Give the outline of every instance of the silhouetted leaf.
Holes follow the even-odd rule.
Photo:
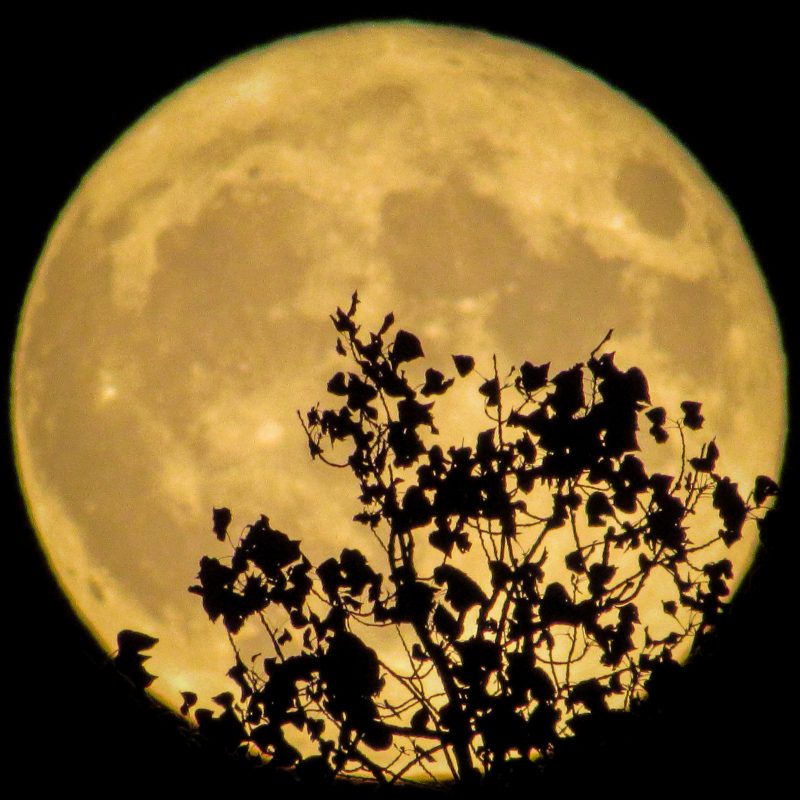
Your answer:
[[[617,570],[615,566],[596,563],[590,566],[589,571],[589,582],[588,586],[590,593],[594,596],[600,596],[605,593],[605,587],[614,576]]]
[[[524,392],[531,393],[545,386],[548,381],[548,375],[550,363],[543,364],[537,366],[526,360],[520,367],[520,376],[517,384]]]
[[[347,315],[350,319],[354,316],[358,305],[360,301],[358,296],[358,292],[355,290],[351,296],[351,303]]]
[[[232,519],[232,514],[228,508],[222,507],[224,508],[213,508],[213,531],[219,541],[224,541],[229,526]]]
[[[183,702],[179,710],[181,714],[185,716],[188,715],[190,709],[197,703],[198,697],[194,692],[188,691],[179,692],[183,698]]]
[[[579,550],[569,552],[565,557],[565,565],[571,572],[582,573],[586,572],[586,565],[583,556]]]
[[[279,645],[284,645],[291,641],[292,641],[292,636],[288,629],[284,629],[284,631],[278,636],[276,640]]]
[[[395,600],[395,605],[391,612],[391,619],[396,622],[408,622],[426,625],[433,608],[435,589],[422,581],[414,581],[412,582],[404,582],[398,587]]]
[[[461,664],[452,670],[461,684],[474,687],[485,684],[491,674],[501,668],[502,663],[500,646],[496,642],[475,636],[466,640],[453,642],[453,646],[460,658]]]
[[[739,494],[737,484],[732,482],[729,478],[723,477],[717,482],[712,495],[713,505],[718,510],[725,527],[720,534],[727,546],[741,538],[743,525],[747,517],[747,506]]]
[[[404,523],[403,527],[413,528],[423,526],[429,524],[433,515],[433,508],[431,503],[427,498],[423,490],[416,486],[411,486],[406,492],[403,498],[402,507],[404,514]]]
[[[457,612],[464,612],[477,605],[483,605],[488,602],[488,598],[477,583],[462,571],[448,564],[438,566],[434,570],[434,580],[439,585],[446,584],[447,588],[445,598]]]
[[[433,615],[432,622],[435,629],[440,635],[449,640],[456,639],[460,634],[461,630],[457,620],[442,604],[436,606]]]
[[[499,381],[496,377],[484,381],[479,388],[479,393],[485,397],[487,406],[493,407],[498,405],[500,400],[500,385]]]
[[[674,601],[662,601],[662,606],[665,613],[671,616],[675,616],[677,612],[677,603]]]
[[[580,623],[581,617],[575,605],[562,584],[554,582],[547,586],[539,607],[539,613],[543,624],[549,626],[555,623],[570,624],[575,625]]]
[[[430,656],[426,654],[419,643],[415,642],[412,646],[411,654],[414,659],[421,661],[425,661],[430,660]]]
[[[399,330],[395,337],[391,352],[391,358],[394,363],[408,362],[424,356],[424,352],[418,338],[413,334],[404,330]]]
[[[712,472],[716,464],[717,459],[719,455],[719,451],[714,441],[711,441],[705,449],[705,453],[700,457],[691,458],[689,461],[690,465],[698,472]]]
[[[549,675],[542,669],[534,665],[534,659],[532,653],[521,652],[517,653],[509,653],[506,657],[508,662],[507,673],[508,684],[512,692],[512,697],[516,698],[520,703],[527,702],[527,693],[540,702],[548,702],[554,699],[556,695],[555,687]]]
[[[571,417],[583,407],[585,402],[583,388],[583,372],[581,364],[558,373],[552,380],[555,390],[547,397],[547,403],[558,416]]]
[[[453,355],[452,358],[456,368],[460,376],[464,377],[470,373],[474,369],[475,363],[474,358],[468,355]]]
[[[669,438],[668,432],[659,426],[654,425],[649,428],[650,433],[654,438],[657,443],[662,444],[666,442]]]
[[[344,373],[340,371],[335,374],[329,381],[327,385],[327,389],[329,393],[339,396],[347,396],[347,379]]]
[[[683,421],[686,426],[692,430],[696,430],[701,428],[704,421],[704,417],[700,413],[702,403],[692,401],[682,401],[681,408],[684,413]]]
[[[379,668],[377,654],[352,633],[340,629],[333,636],[320,667],[320,675],[327,684],[331,696],[338,701],[343,709],[359,707],[358,699],[376,695],[381,687],[379,676]]]
[[[381,336],[394,324],[395,320],[394,314],[391,312],[386,315],[380,328],[377,335]]]
[[[503,561],[497,560],[491,560],[489,564],[491,575],[491,584],[493,589],[498,590],[504,588],[513,577],[513,572],[511,566]]]
[[[431,368],[427,368],[425,375],[425,383],[421,391],[422,394],[427,397],[433,395],[442,395],[453,385],[454,379],[445,380],[443,373]]]
[[[331,557],[318,566],[316,572],[322,583],[323,590],[332,601],[338,597],[338,591],[342,583],[342,578],[339,564],[336,559]]]
[[[415,712],[411,719],[411,723],[410,724],[413,731],[424,731],[427,727],[430,720],[430,711],[424,706]]]
[[[625,377],[628,390],[633,400],[640,403],[650,404],[649,388],[647,380],[643,372],[637,367],[631,367],[625,373]]]
[[[117,644],[119,652],[122,654],[132,653],[137,654],[142,651],[151,649],[160,640],[149,635],[135,630],[126,629],[121,631],[117,634]]]
[[[605,699],[608,693],[608,689],[600,684],[597,679],[589,679],[577,683],[572,689],[569,694],[569,699],[570,703],[580,702],[585,706],[590,713],[601,713],[607,710],[606,700]]]
[[[253,694],[252,688],[248,682],[247,677],[249,671],[237,653],[235,665],[226,673],[240,687],[241,693],[240,700],[244,701]]]
[[[228,709],[232,707],[234,700],[233,694],[230,692],[225,692],[212,697],[213,702],[219,705],[225,709]]]
[[[588,519],[589,526],[603,526],[605,523],[603,518],[607,516],[613,516],[614,512],[613,508],[606,494],[602,492],[593,492],[586,501],[585,509]]]
[[[298,560],[301,554],[298,541],[289,539],[287,535],[277,530],[271,528],[268,517],[262,515],[258,521],[249,527],[247,532],[239,544],[232,563],[235,569],[240,570],[243,561],[249,561],[267,576],[275,578],[279,576],[283,568]]]
[[[393,740],[393,736],[391,730],[383,723],[376,721],[365,727],[363,734],[364,742],[367,746],[374,750],[382,751],[391,747]]]
[[[758,507],[762,506],[769,497],[777,496],[779,492],[779,487],[777,483],[770,478],[764,475],[760,475],[756,477],[753,495],[754,501]]]
[[[145,634],[131,630],[122,630],[117,637],[119,649],[113,661],[115,668],[131,682],[136,689],[143,691],[148,688],[157,677],[146,670],[143,665],[150,657],[145,655],[141,655],[141,651],[149,649],[156,644],[158,640]]]

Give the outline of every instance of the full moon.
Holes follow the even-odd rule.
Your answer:
[[[611,327],[617,364],[643,368],[655,403],[677,415],[681,400],[702,400],[709,437],[716,436],[723,471],[748,489],[757,474],[780,474],[786,431],[786,367],[777,317],[764,280],[733,210],[690,153],[648,112],[588,72],[535,47],[474,30],[407,23],[352,25],[287,39],[223,63],[163,100],[118,140],[83,179],[53,227],[30,285],[20,323],[12,379],[12,421],[18,469],[32,519],[54,573],[76,610],[110,652],[120,628],[137,628],[161,639],[149,663],[157,696],[175,708],[188,688],[206,698],[229,689],[230,645],[220,624],[212,625],[187,587],[194,582],[201,555],[227,553],[210,533],[212,506],[229,506],[239,529],[263,513],[320,561],[350,545],[364,530],[352,521],[358,492],[348,476],[312,463],[296,414],[324,398],[326,381],[339,367],[329,315],[358,289],[367,326],[389,312],[420,337],[431,365],[450,369],[450,353],[471,353],[479,365],[551,362],[560,369],[584,359]],[[466,411],[441,428],[444,443],[473,437],[480,423]],[[740,577],[753,555],[755,530],[731,557]]]

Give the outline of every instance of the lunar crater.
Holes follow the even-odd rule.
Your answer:
[[[648,161],[625,161],[621,166],[615,182],[615,193],[619,200],[634,216],[638,225],[653,235],[668,239],[676,237],[685,227],[687,218],[681,185],[672,172],[649,159]]]

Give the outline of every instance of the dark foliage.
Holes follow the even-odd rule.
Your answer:
[[[246,663],[237,649],[231,676],[239,690],[213,698],[221,711],[195,710],[199,730],[229,749],[249,748],[315,782],[342,776],[366,776],[382,784],[401,782],[420,772],[467,782],[525,773],[537,757],[549,758],[563,741],[637,706],[645,691],[655,691],[681,668],[677,660],[723,616],[733,572],[724,552],[740,538],[747,519],[761,516],[778,486],[763,475],[745,498],[735,483],[715,471],[720,449],[712,440],[690,459],[686,435],[704,424],[699,402],[684,401],[681,420],[670,421],[664,408],[652,407],[646,377],[636,368],[622,370],[607,352],[550,376],[550,364],[525,363],[507,374],[480,375],[471,356],[453,355],[456,376],[429,367],[417,382],[405,370],[425,354],[417,336],[401,329],[392,337],[393,315],[375,332],[364,336],[356,321],[357,295],[347,312],[339,308],[331,318],[338,334],[336,350],[351,366],[333,375],[326,388],[339,401],[330,408],[315,407],[300,416],[312,458],[349,470],[357,481],[362,510],[354,517],[385,559],[377,566],[360,549],[347,548],[314,567],[298,542],[273,527],[265,515],[244,529],[228,562],[204,556],[194,587],[212,621],[220,618],[232,638],[251,622],[263,626],[272,654]],[[444,447],[429,440],[438,433],[433,414],[435,400],[474,374],[489,426],[469,445]],[[679,436],[683,454],[677,476],[648,472],[640,456],[639,425],[641,416],[655,446]],[[118,658],[144,687],[140,652],[154,642],[125,639]],[[228,535],[230,511],[213,509],[213,531],[221,539]],[[720,520],[708,533],[689,523],[706,511]],[[198,698],[185,691],[182,712],[188,715]],[[664,618],[652,622],[654,605]]]

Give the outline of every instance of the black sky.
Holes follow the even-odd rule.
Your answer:
[[[406,6],[395,16],[471,25],[539,44],[593,71],[656,114],[697,157],[737,211],[768,280],[782,319],[790,359],[794,354],[797,329],[789,279],[796,257],[788,242],[796,227],[782,196],[797,142],[788,120],[797,92],[790,85],[790,54],[787,22],[761,14],[716,21],[674,11],[628,19],[565,13],[557,20],[534,9],[522,14],[430,15]],[[17,319],[27,283],[47,232],[83,174],[115,138],[155,102],[218,61],[283,35],[366,17],[252,14],[223,11],[221,19],[206,15],[190,22],[139,16],[133,10],[112,18],[28,18],[8,33],[14,55],[6,80],[11,138],[9,198],[12,206],[3,319],[8,375]],[[26,772],[33,784],[85,787],[90,797],[124,775],[145,785],[157,769],[184,769],[180,746],[150,715],[142,718],[102,664],[102,658],[59,594],[33,538],[16,482],[9,446],[6,441],[6,545],[4,552],[6,686],[1,707],[12,742],[8,769]],[[664,736],[653,740],[656,761],[709,786],[746,775],[765,780],[765,790],[788,770],[788,737],[797,737],[796,700],[789,695],[797,665],[782,662],[782,649],[793,641],[790,612],[798,607],[791,557],[797,556],[788,509],[797,482],[796,459],[790,439],[783,510],[773,524],[771,540],[737,598],[729,626],[719,638],[695,683],[693,734],[684,741],[674,719],[665,719]],[[44,742],[56,756],[34,756],[34,739]],[[779,719],[790,730],[778,732],[773,702],[786,706]]]

